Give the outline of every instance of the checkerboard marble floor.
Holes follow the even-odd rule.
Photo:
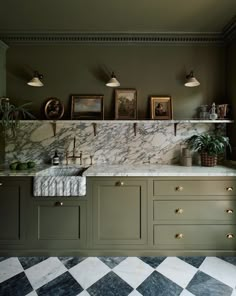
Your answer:
[[[3,296],[55,296],[59,296],[63,295],[70,296],[124,296],[128,295],[133,296],[178,296],[236,296],[236,257],[8,257],[0,257],[0,295]]]

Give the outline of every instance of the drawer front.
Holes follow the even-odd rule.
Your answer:
[[[179,196],[188,195],[223,195],[221,196],[228,195],[236,195],[236,186],[234,186],[234,182],[231,180],[179,180],[154,180],[154,188],[153,186],[154,193],[153,191],[154,196],[167,195],[175,195]]]
[[[160,201],[156,200],[152,203],[154,203],[153,219],[157,221],[166,220],[174,221],[176,222],[180,221],[193,220],[199,220],[200,223],[205,223],[201,220],[209,221],[213,220],[233,222],[236,221],[236,202],[230,200],[220,201],[185,201],[181,200],[177,201]]]
[[[236,249],[236,225],[154,225],[154,246],[159,248],[172,249]]]

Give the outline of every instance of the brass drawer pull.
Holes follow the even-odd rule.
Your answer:
[[[228,187],[227,186],[226,191],[233,191],[233,187]]]
[[[56,203],[55,201],[55,206],[63,206],[63,202],[61,202],[57,201]]]
[[[178,239],[183,239],[184,237],[185,236],[181,233],[179,233],[175,235],[175,238]]]
[[[235,236],[231,233],[230,233],[226,235],[227,239],[233,239],[234,237]]]
[[[227,208],[226,213],[231,214],[235,211],[232,209],[228,209]]]
[[[178,214],[183,214],[184,210],[181,208],[179,208],[175,210],[175,213]]]
[[[124,182],[122,181],[118,181],[118,183],[117,181],[115,185],[118,186],[124,186]]]
[[[177,191],[183,191],[184,188],[182,186],[178,186],[174,189]]]

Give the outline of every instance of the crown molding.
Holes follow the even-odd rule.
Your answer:
[[[1,33],[0,31],[0,39],[8,44],[43,44],[47,43],[66,44],[70,43],[89,44],[122,44],[126,45],[149,44],[157,45],[159,44],[172,45],[206,44],[223,45],[225,41],[222,33],[188,33],[184,32],[160,33],[102,33],[91,33],[81,32],[75,33],[67,32],[44,32],[40,33],[28,32],[17,32]]]
[[[225,38],[226,42],[230,42],[236,39],[236,16],[234,16],[228,24],[224,27],[223,32],[224,40]]]

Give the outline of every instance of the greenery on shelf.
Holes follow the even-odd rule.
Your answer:
[[[221,135],[209,134],[201,134],[199,135],[194,135],[187,139],[186,142],[188,146],[191,150],[196,151],[200,153],[206,153],[210,156],[216,156],[220,154],[224,153],[226,147],[228,147],[231,149],[230,143],[229,142],[229,138]]]
[[[7,98],[0,98],[0,118],[2,129],[5,135],[9,130],[11,136],[15,137],[17,128],[21,119],[26,119],[27,117],[31,119],[35,119],[35,118],[27,109],[27,107],[31,104],[30,102],[19,106],[15,106],[14,104],[11,104],[9,99]]]

